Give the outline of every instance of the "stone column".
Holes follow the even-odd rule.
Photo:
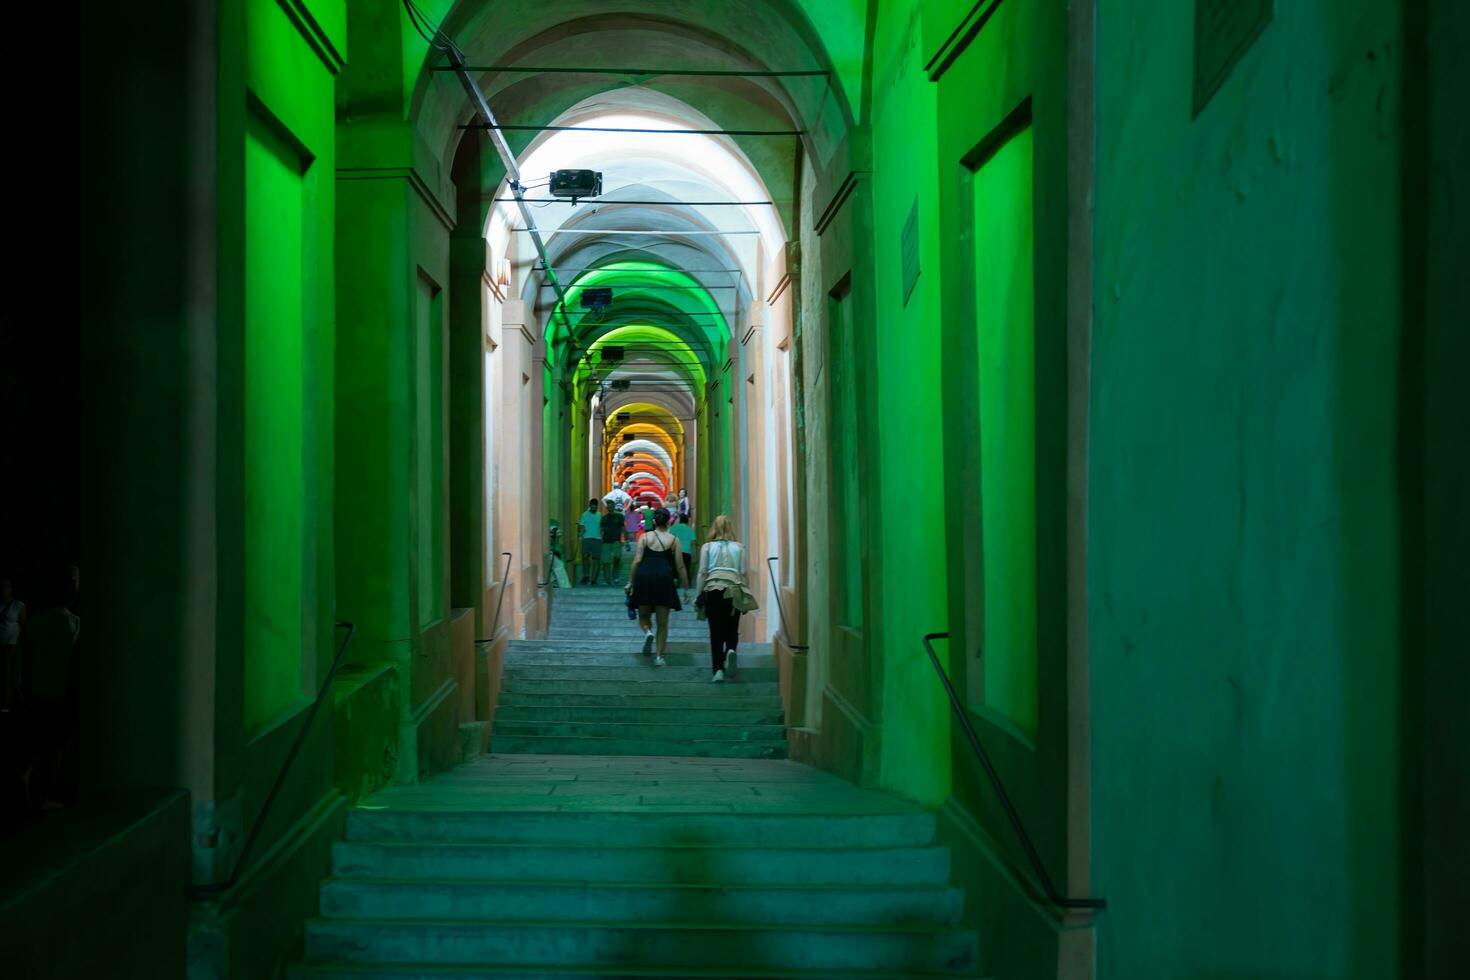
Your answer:
[[[540,459],[538,451],[542,394],[534,356],[539,342],[539,328],[533,314],[522,300],[507,300],[502,309],[501,344],[496,356],[503,357],[501,382],[503,423],[501,431],[497,519],[506,549],[513,552],[511,579],[502,615],[517,633],[535,634],[534,611],[541,535],[533,520],[539,516],[532,511],[540,488]]]

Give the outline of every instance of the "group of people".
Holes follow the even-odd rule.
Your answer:
[[[664,666],[670,612],[682,610],[689,597],[695,538],[687,494],[682,488],[678,498],[670,498],[666,506],[642,508],[638,532],[631,532],[618,497],[610,493],[602,502],[593,497],[581,518],[583,571],[581,584],[596,584],[600,576],[608,585],[619,579],[625,543],[634,545],[629,577],[624,589],[644,635],[642,654],[653,655],[654,666]],[[709,625],[713,682],[722,683],[734,671],[740,615],[758,607],[746,581],[744,549],[727,514],[715,517],[707,540],[699,550],[698,572],[694,576],[695,605]]]
[[[0,710],[8,746],[3,761],[6,774],[5,796],[20,796],[21,805],[44,809],[62,804],[70,794],[67,766],[74,749],[77,715],[77,679],[80,642],[80,579],[78,566],[72,565],[49,582],[32,609],[17,595],[12,579],[0,577]]]
[[[687,491],[681,488],[677,497],[668,497],[663,508],[647,503],[640,507],[632,507],[633,499],[621,486],[616,485],[601,502],[596,498],[589,499],[587,511],[579,518],[582,539],[581,554],[583,568],[579,585],[594,585],[601,579],[606,585],[620,580],[623,556],[646,533],[655,529],[654,515],[657,509],[667,509],[673,523],[673,532],[683,543],[686,556],[685,567],[688,571],[688,555],[692,553],[694,538],[693,518]]]

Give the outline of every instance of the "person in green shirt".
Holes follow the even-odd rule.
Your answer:
[[[603,575],[604,580],[608,585],[620,579],[620,574],[623,544],[627,536],[624,516],[614,499],[610,497],[605,500],[606,508],[602,518],[602,539],[601,544]]]
[[[691,568],[696,535],[687,515],[681,514],[671,529],[671,533],[677,538],[681,546],[682,557],[687,575]]]
[[[599,500],[594,497],[589,500],[588,508],[579,518],[582,540],[582,559],[583,573],[579,583],[583,585],[594,584],[598,576],[601,561],[602,541],[601,535],[602,519],[599,509]]]

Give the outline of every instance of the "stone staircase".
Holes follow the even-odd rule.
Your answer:
[[[498,754],[685,756],[732,758],[785,758],[785,730],[776,669],[768,644],[741,650],[737,671],[723,684],[711,684],[707,626],[695,618],[692,608],[671,615],[668,665],[654,668],[651,656],[641,655],[643,633],[627,616],[620,586],[559,590],[555,597],[548,640],[510,642],[491,737],[491,750]]]
[[[967,975],[977,961],[976,937],[958,925],[964,896],[949,885],[950,851],[935,845],[935,816],[896,796],[859,789],[825,773],[783,760],[606,757],[505,756],[481,759],[423,786],[390,788],[349,813],[345,840],[334,849],[332,877],[322,885],[320,915],[306,926],[306,961],[291,967],[292,980],[440,980],[479,977],[916,977]]]
[[[620,589],[582,588],[556,595],[551,639],[511,643],[488,755],[420,785],[390,786],[352,809],[320,895],[320,915],[306,924],[304,960],[289,967],[289,980],[470,980],[474,978],[911,978],[973,975],[978,961],[977,937],[960,924],[964,895],[950,885],[950,851],[936,844],[935,815],[901,797],[857,787],[828,773],[787,760],[778,685],[769,647],[743,648],[735,680],[711,684],[706,633],[688,611],[661,669],[640,654],[641,634],[622,612]]]
[[[642,635],[636,621],[627,619],[624,593],[620,585],[606,586],[598,585],[555,590],[547,639],[552,641],[609,639],[614,642],[641,641]],[[671,612],[669,619],[669,640],[674,641],[702,643],[708,649],[708,628],[704,622],[697,620],[691,601],[681,612]]]

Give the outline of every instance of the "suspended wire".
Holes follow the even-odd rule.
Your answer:
[[[435,25],[413,0],[403,0],[405,10],[415,31],[434,50],[444,52],[455,50],[453,43],[444,33],[439,25]],[[569,322],[564,302],[558,304],[564,322],[569,327],[567,340],[582,354],[582,365],[587,367],[589,376],[593,373],[591,365],[591,353],[579,344],[576,338],[577,329]],[[550,175],[545,180],[530,184],[518,182],[518,190],[550,184]],[[538,203],[538,210],[556,202],[556,198],[543,203]],[[680,383],[675,379],[658,380],[659,384]],[[499,128],[509,129],[522,127],[493,127],[487,123],[477,128]],[[630,386],[641,379],[620,379]],[[512,231],[525,232],[531,229],[512,227]],[[585,315],[577,321],[576,327],[580,327]],[[695,386],[689,382],[689,390],[694,392]],[[603,379],[599,378],[599,389],[603,386]],[[639,385],[640,390],[652,390]],[[672,390],[682,392],[682,387]],[[560,383],[567,383],[564,376]],[[723,313],[711,315],[723,317]],[[562,127],[570,129],[578,127]],[[694,353],[692,347],[688,351]],[[609,371],[617,370],[610,367]]]
[[[641,68],[637,67],[621,68],[598,66],[544,66],[491,65],[487,66],[468,66],[467,70],[475,71],[532,74],[553,74],[557,73],[598,74],[646,77],[655,77],[664,75],[706,77],[814,77],[831,75],[827,69],[773,70],[726,69]]]
[[[403,0],[405,9],[417,32],[433,49],[448,54],[452,63],[463,66],[464,57],[457,47],[439,26],[432,24],[429,19],[413,0]],[[585,356],[589,353],[578,342],[575,331],[567,315],[563,302],[558,302],[558,307],[568,332],[568,342]],[[518,193],[527,185],[521,183],[515,167],[511,165],[510,170],[515,175],[511,181],[512,189]],[[467,69],[451,64],[451,70],[466,72],[463,77],[465,85],[470,85]],[[486,129],[498,129],[487,117],[479,128]],[[517,229],[525,233],[532,230],[528,228]],[[548,174],[545,184],[551,182]],[[554,274],[547,270],[548,274],[554,279]],[[479,94],[483,103],[483,93]],[[485,112],[489,111],[486,103]]]
[[[806,130],[692,128],[680,129],[645,127],[624,127],[573,125],[511,124],[492,124],[481,122],[460,124],[458,128],[465,130],[477,129],[516,132],[567,132],[721,136],[766,137],[797,137],[806,135]]]
[[[451,43],[438,26],[432,25],[428,17],[417,5],[413,0],[402,0],[417,33],[434,49],[440,51],[446,51],[450,50]],[[440,38],[445,38],[441,43]]]
[[[615,199],[605,196],[620,189],[615,187],[612,191],[605,191],[604,195],[595,199],[581,198],[575,200],[568,198],[526,199],[530,202],[560,203],[572,206],[580,203],[584,205],[596,203],[597,207],[616,205],[709,207],[720,206],[775,206],[772,200],[686,200]],[[496,197],[492,199],[494,203],[514,203],[515,199]]]
[[[661,266],[647,269],[622,269],[607,265],[602,266],[588,266],[577,268],[562,268],[563,273],[607,272],[628,275],[646,275],[667,274],[682,275],[692,277],[697,274],[720,274],[741,275],[743,270],[722,268],[716,269],[687,269]],[[544,272],[545,268],[532,268],[532,272]]]

